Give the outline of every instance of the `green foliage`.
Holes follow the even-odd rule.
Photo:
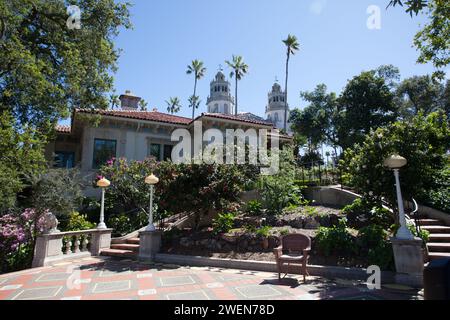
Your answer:
[[[383,270],[392,270],[394,267],[394,262],[393,251],[392,246],[389,240],[389,233],[382,227],[378,225],[371,225],[361,229],[358,234],[358,241],[361,247],[360,254],[364,254],[367,255],[369,265],[375,265],[379,266]]]
[[[290,233],[289,229],[285,228],[280,230],[280,235],[283,236],[288,235]]]
[[[430,232],[426,230],[420,229],[418,232],[417,229],[413,224],[408,224],[407,226],[409,230],[413,235],[422,239],[423,241],[428,242],[429,240]]]
[[[235,216],[234,214],[230,213],[220,213],[217,218],[213,220],[213,225],[212,223],[213,229],[213,233],[217,235],[217,234],[226,233],[232,230],[234,222]]]
[[[361,220],[364,225],[373,224],[387,228],[394,222],[392,213],[386,208],[382,207],[381,203],[374,202],[370,199],[360,198],[356,198],[353,203],[344,207],[341,212],[346,215],[348,220],[352,226],[356,228],[361,227]]]
[[[24,188],[26,183],[25,177],[41,171],[45,168],[45,160],[43,154],[43,149],[46,142],[44,138],[35,130],[30,127],[18,127],[15,122],[10,112],[0,111],[0,207],[0,212],[3,212],[15,206],[17,202],[17,194],[21,192]]]
[[[261,202],[257,200],[252,200],[247,203],[246,211],[249,215],[254,216],[258,216],[262,214],[262,212],[263,206]]]
[[[354,239],[347,229],[346,220],[341,218],[338,225],[328,228],[324,227],[320,227],[317,232],[315,240],[319,250],[326,256],[334,255],[343,256],[350,256],[356,253],[356,247]]]
[[[87,216],[83,215],[78,212],[72,212],[70,215],[66,226],[61,226],[62,231],[77,231],[94,229],[95,228],[95,224],[87,220]]]
[[[269,213],[276,214],[281,213],[283,209],[291,205],[300,205],[305,203],[301,191],[303,190],[296,184],[296,171],[293,150],[290,148],[285,148],[280,153],[280,169],[277,175],[263,176],[260,179],[258,188],[262,198],[263,206],[267,209]]]
[[[333,92],[327,94],[327,86],[324,84],[320,84],[311,92],[302,92],[301,97],[310,103],[304,110],[294,109],[290,115],[290,121],[292,124],[292,129],[298,136],[305,137],[303,144],[307,144],[310,155],[318,145],[324,142],[334,146],[338,145],[337,134],[336,130],[337,128],[338,115],[336,94]],[[307,162],[306,160],[301,162]]]
[[[156,162],[150,159],[143,161],[132,161],[128,162],[124,159],[118,159],[101,168],[99,174],[108,178],[111,182],[111,186],[108,190],[107,203],[106,207],[108,214],[115,214],[123,212],[128,212],[137,208],[144,208],[148,207],[149,188],[144,181],[146,176],[153,173],[160,178],[160,182],[155,186],[155,201],[158,205],[158,213],[176,214],[186,212],[194,212],[196,216],[196,225],[198,226],[201,218],[211,210],[223,211],[231,203],[237,201],[244,184],[250,180],[255,180],[255,171],[249,166],[236,166],[211,164],[174,164],[170,162]]]
[[[365,135],[377,128],[383,127],[396,120],[398,112],[398,107],[394,102],[394,94],[391,90],[391,82],[398,77],[398,70],[392,66],[382,66],[375,70],[363,72],[349,81],[338,99],[339,120],[338,121],[337,133],[340,145],[345,149],[351,147],[357,143],[361,143],[365,139]]]
[[[450,102],[446,96],[446,87],[443,83],[438,82],[428,75],[424,75],[422,76],[416,76],[403,80],[399,85],[396,91],[399,100],[401,117],[404,119],[409,119],[414,116],[417,116],[421,111],[425,116],[439,109],[445,110],[448,117],[450,114],[449,106]],[[447,86],[450,86],[450,81],[448,81]]]
[[[133,232],[140,229],[145,226],[148,222],[148,216],[146,212],[141,210],[136,213],[128,214],[122,213],[118,214],[114,214],[109,217],[107,225],[111,228],[114,229],[114,233],[118,236],[123,236]]]
[[[69,215],[78,208],[82,200],[82,183],[78,169],[73,169],[69,170],[65,169],[51,169],[46,172],[34,175],[29,177],[31,189],[31,203],[33,208],[40,212],[44,212],[45,210],[49,210],[54,214],[58,216]]]
[[[272,229],[272,227],[268,226],[263,226],[256,230],[256,234],[259,236],[266,238],[269,236]]]
[[[425,204],[450,214],[450,166],[448,162],[445,169],[439,172],[435,177],[435,182],[436,186],[424,195],[422,199]]]
[[[113,43],[120,27],[130,27],[128,5],[110,0],[89,1],[79,0],[70,1],[10,0],[0,4],[0,16],[8,26],[5,37],[0,44],[0,110],[8,110],[14,113],[18,123],[41,129],[43,133],[49,133],[57,121],[68,116],[72,107],[101,108],[105,109],[108,105],[108,99],[104,94],[112,89],[113,79],[111,75],[115,70],[119,52]],[[78,6],[82,13],[82,22],[81,29],[69,29],[66,24],[68,19],[67,8],[69,4]]]
[[[357,189],[365,198],[378,203],[384,198],[392,209],[396,207],[396,199],[394,175],[382,165],[384,161],[391,154],[398,153],[407,159],[408,163],[401,171],[400,175],[402,192],[406,199],[415,198],[419,200],[428,199],[428,190],[435,190],[440,186],[437,179],[448,164],[446,153],[450,145],[450,135],[447,118],[443,112],[435,112],[426,117],[420,114],[406,122],[397,122],[385,128],[380,128],[367,135],[363,143],[345,151],[344,158],[339,164],[348,181],[349,185]]]
[[[427,63],[432,62],[437,70],[434,75],[440,78],[444,78],[445,74],[442,69],[450,63],[450,31],[449,6],[447,0],[413,0],[407,1],[395,0],[391,0],[388,6],[406,5],[406,12],[413,16],[413,12],[417,15],[427,9],[430,20],[415,36],[414,40],[414,44],[420,53],[417,63]]]

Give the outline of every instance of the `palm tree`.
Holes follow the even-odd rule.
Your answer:
[[[179,112],[182,106],[181,105],[180,99],[177,97],[170,97],[168,102],[166,99],[167,109],[167,111],[172,114],[177,113]]]
[[[119,96],[113,93],[113,94],[110,95],[110,99],[109,99],[111,106],[111,110],[114,110],[115,108],[115,107],[119,106],[121,102],[120,103]]]
[[[243,57],[241,56],[237,56],[233,55],[232,58],[232,62],[228,61],[224,62],[233,70],[230,74],[231,78],[235,77],[235,115],[237,115],[238,111],[238,81],[240,81],[244,75],[248,73],[248,65],[243,61]]]
[[[198,80],[199,80],[204,77],[205,74],[207,69],[204,66],[203,62],[199,60],[193,60],[190,65],[188,65],[186,73],[189,74],[194,74],[195,81],[194,86],[193,100],[196,100],[196,94],[197,84]],[[194,119],[195,115],[195,110],[198,105],[196,106],[197,105],[191,103],[192,111],[192,119]]]
[[[288,82],[289,66],[290,54],[294,55],[297,50],[298,52],[300,45],[298,42],[297,37],[289,34],[287,39],[283,41],[287,48],[286,70],[285,91],[285,106],[284,125],[284,129],[287,133],[287,114],[288,108],[287,95],[288,89],[287,91]]]

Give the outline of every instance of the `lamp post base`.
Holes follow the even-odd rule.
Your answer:
[[[145,229],[145,231],[147,231],[151,232],[156,231],[156,227],[152,224],[149,224]]]
[[[406,226],[401,226],[398,231],[396,235],[396,239],[403,240],[414,240],[415,238],[414,236]]]
[[[100,222],[97,226],[97,229],[103,229],[101,230],[106,229],[107,229],[107,227],[105,223],[103,221],[101,224]]]

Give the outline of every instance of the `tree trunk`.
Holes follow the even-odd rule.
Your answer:
[[[237,117],[238,111],[238,80],[236,75],[235,84],[235,114]]]
[[[192,100],[192,109],[193,109],[192,114],[192,118],[194,121],[195,117],[195,106],[196,98],[195,100],[196,92],[197,80],[197,76],[195,73],[195,75],[194,92]]]
[[[289,52],[289,48],[288,50],[286,64],[286,70],[285,89],[285,104],[284,123],[284,130],[286,134],[287,132],[287,114],[288,104],[287,100],[288,92],[288,84],[289,62],[290,55]]]

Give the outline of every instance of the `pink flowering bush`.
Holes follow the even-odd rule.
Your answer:
[[[12,214],[7,214],[0,217],[0,272],[7,272],[22,268],[31,262],[32,245],[35,232],[39,233],[43,233],[43,224],[42,217],[37,218],[35,209],[26,209],[21,213],[16,215]],[[34,221],[38,220],[36,228]]]

